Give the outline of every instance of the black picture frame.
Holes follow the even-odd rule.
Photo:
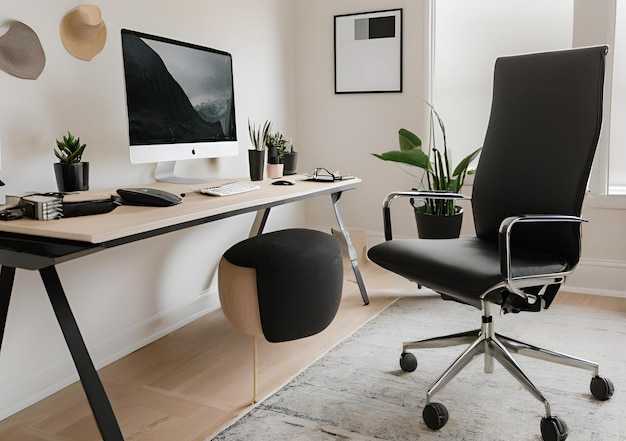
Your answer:
[[[334,16],[334,70],[335,94],[354,93],[397,93],[402,91],[402,8],[377,11],[338,15]]]

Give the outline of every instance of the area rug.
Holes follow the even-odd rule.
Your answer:
[[[531,395],[497,363],[493,374],[484,374],[482,358],[477,358],[434,397],[446,406],[450,416],[447,425],[438,431],[428,429],[421,417],[427,388],[465,348],[424,349],[414,352],[420,362],[417,371],[410,373],[401,372],[398,363],[402,342],[478,328],[480,312],[468,306],[444,301],[433,295],[417,295],[400,299],[254,409],[217,435],[206,440],[221,441],[246,440],[262,441],[339,440],[541,440],[540,423],[545,407]],[[555,305],[546,311],[494,317],[497,332],[543,347],[568,353],[600,363],[600,373],[614,381],[616,392],[609,401],[598,402],[589,394],[590,372],[524,357],[516,357],[524,371],[550,402],[552,411],[567,423],[570,434],[567,441],[626,441],[626,314],[562,305]]]

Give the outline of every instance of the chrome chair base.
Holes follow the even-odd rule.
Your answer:
[[[468,344],[467,348],[430,387],[427,393],[427,404],[431,402],[433,396],[455,377],[475,356],[484,354],[484,373],[493,373],[494,358],[537,399],[544,404],[546,417],[551,418],[550,404],[539,390],[524,373],[511,354],[518,354],[572,367],[588,370],[593,373],[594,378],[599,376],[599,364],[590,361],[562,353],[548,350],[535,346],[495,333],[493,319],[489,312],[489,304],[484,303],[481,329],[423,340],[403,343],[402,357],[415,357],[407,350],[429,348],[438,348]],[[413,371],[417,366],[417,362],[407,362],[401,359],[402,370]]]

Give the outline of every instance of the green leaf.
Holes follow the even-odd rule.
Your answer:
[[[80,162],[81,158],[83,152],[86,147],[86,144],[82,144],[82,145],[69,155],[69,162]]]
[[[460,181],[458,177],[455,177],[448,182],[448,191],[456,193],[459,193],[461,189]]]
[[[447,190],[447,179],[448,177],[444,169],[445,165],[444,158],[441,152],[437,149],[433,149],[433,154],[435,161],[435,169],[436,187],[432,188],[435,190]]]
[[[415,134],[407,129],[401,128],[398,133],[400,150],[405,151],[412,150],[422,146],[422,142],[420,138]]]
[[[71,148],[75,146],[78,142],[70,132],[68,130],[68,134],[66,138],[64,135],[63,140],[65,144],[66,145]]]
[[[382,160],[402,163],[418,167],[427,170],[431,170],[431,165],[428,156],[421,150],[411,150],[401,151],[393,150],[380,154],[372,153],[372,155]]]
[[[270,136],[272,124],[269,120],[266,120],[263,126],[258,128],[248,120],[249,137],[252,143],[256,150],[263,150],[266,148],[268,137]]]
[[[69,161],[67,156],[62,154],[57,150],[55,148],[54,152],[56,156],[60,161],[61,162],[65,163],[69,162]]]
[[[479,148],[473,152],[469,155],[462,159],[460,163],[458,164],[453,173],[453,176],[457,176],[462,174],[465,170],[467,170],[472,161],[477,157],[482,149],[483,148]]]

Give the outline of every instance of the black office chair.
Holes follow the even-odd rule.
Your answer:
[[[475,177],[471,199],[476,236],[453,239],[392,239],[390,203],[398,197],[424,197],[424,192],[395,192],[386,197],[383,208],[386,241],[371,248],[367,254],[376,264],[441,294],[442,298],[468,304],[482,310],[482,323],[479,330],[404,344],[400,362],[403,371],[414,371],[418,360],[406,350],[471,344],[429,389],[423,419],[430,429],[441,429],[448,421],[448,412],[442,404],[431,401],[432,397],[467,365],[476,355],[484,354],[486,373],[492,372],[494,358],[545,406],[545,416],[540,423],[543,440],[565,440],[568,426],[559,417],[552,415],[549,403],[522,371],[510,354],[515,353],[592,371],[591,392],[597,400],[606,400],[613,394],[613,386],[610,380],[599,376],[599,364],[537,347],[494,333],[490,304],[499,305],[503,313],[534,311],[549,307],[565,277],[572,273],[580,258],[581,207],[601,126],[606,46],[498,58],[495,65],[493,99],[489,124]]]

